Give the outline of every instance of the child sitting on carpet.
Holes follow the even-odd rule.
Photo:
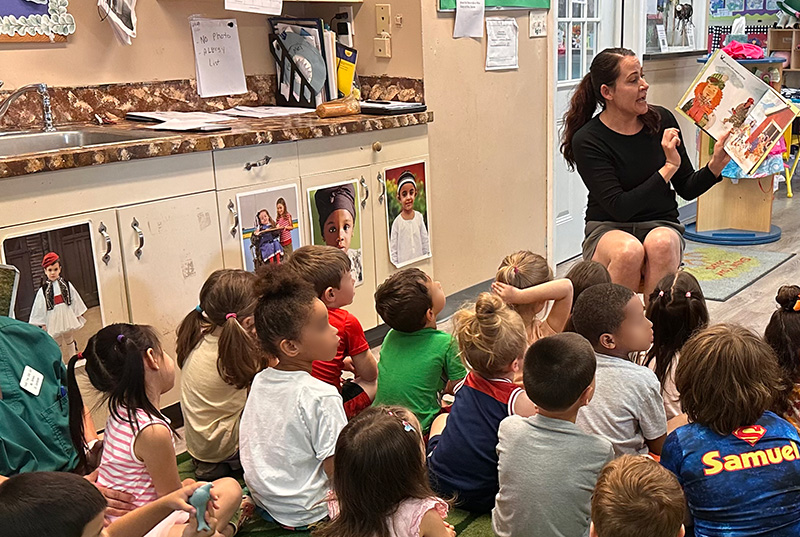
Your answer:
[[[652,323],[645,317],[643,302],[629,288],[616,284],[598,284],[584,291],[576,302],[573,314],[573,322],[577,333],[585,337],[594,348],[597,361],[595,396],[592,401],[579,411],[576,422],[584,432],[605,437],[613,443],[616,455],[660,453],[667,431],[667,426],[660,384],[655,374],[647,368],[631,362],[629,355],[648,350],[653,340]]]
[[[377,386],[378,368],[359,320],[352,314],[343,308],[353,303],[355,292],[355,280],[351,271],[351,260],[344,251],[331,246],[313,245],[299,248],[289,259],[288,264],[294,271],[313,286],[319,298],[327,307],[329,323],[337,329],[339,344],[335,359],[328,361],[315,361],[312,365],[311,376],[336,387],[342,396],[347,417],[351,418],[366,408],[370,406],[375,397]],[[351,359],[356,379],[343,382],[342,377],[347,357]]]
[[[402,407],[376,406],[365,410],[348,423],[337,440],[333,477],[332,521],[311,534],[315,537],[360,537],[373,536],[396,537],[455,537],[454,528],[443,520],[448,513],[448,505],[431,490],[426,473],[423,439],[418,421],[412,413]]]
[[[445,306],[445,296],[440,284],[431,280],[429,276],[417,268],[406,268],[395,273],[379,286],[375,294],[376,310],[385,323],[391,327],[383,342],[380,352],[378,386],[374,404],[399,405],[411,410],[420,421],[423,434],[427,434],[434,419],[441,411],[440,395],[442,391],[451,394],[456,382],[466,377],[466,371],[458,357],[457,345],[451,335],[437,329],[436,318]]]
[[[769,410],[780,385],[780,369],[771,348],[753,332],[736,325],[716,325],[697,333],[684,345],[675,378],[682,406],[690,422],[669,434],[662,452],[661,463],[676,475],[683,488],[698,537],[723,535],[727,537],[800,535],[800,436],[793,426]]]
[[[208,531],[198,531],[195,508],[187,502],[195,490],[205,484],[200,482],[185,486],[121,517],[105,527],[106,500],[97,488],[84,478],[68,472],[31,472],[16,475],[0,483],[0,526],[5,537],[207,537],[213,534]],[[211,527],[216,527],[217,522],[214,516],[218,498],[212,487],[211,496],[205,515],[206,523]],[[170,525],[170,519],[178,516],[188,519],[188,524],[181,526]]]
[[[683,525],[686,509],[684,496],[680,486],[675,477],[650,458],[625,455],[608,464],[599,475],[591,501],[592,522],[589,537],[683,537],[685,532]]]
[[[800,286],[792,285],[785,285],[779,289],[776,298],[779,307],[772,315],[764,333],[764,339],[772,348],[777,356],[779,365],[783,371],[784,385],[777,405],[781,411],[782,416],[800,431]]]
[[[181,488],[173,440],[174,432],[160,410],[160,396],[173,388],[175,377],[174,362],[163,349],[154,330],[149,326],[118,323],[107,326],[91,337],[84,352],[71,358],[68,367],[68,399],[70,407],[70,434],[82,465],[85,465],[83,403],[75,375],[76,362],[82,357],[85,361],[85,370],[90,382],[108,401],[109,416],[105,428],[103,452],[98,470],[97,485],[133,495],[132,504],[139,508]],[[241,487],[233,478],[223,478],[213,482],[220,504],[217,533],[232,535],[237,528],[227,525],[241,504]],[[174,524],[184,524],[189,520],[185,513],[179,513],[173,520]]]
[[[328,512],[324,500],[328,490],[328,480],[333,471],[333,463],[337,437],[347,422],[341,396],[335,387],[312,376],[312,365],[315,360],[330,361],[335,358],[339,342],[336,329],[329,324],[327,309],[310,284],[301,279],[287,264],[262,268],[256,290],[259,300],[255,313],[255,328],[263,349],[279,362],[255,375],[242,417],[240,427],[240,459],[244,472],[244,478],[262,517],[290,529],[304,529],[328,517]]]
[[[525,325],[529,345],[543,337],[562,332],[570,315],[573,302],[573,285],[568,279],[553,279],[553,274],[545,259],[541,256],[528,251],[520,251],[504,257],[496,275],[496,280],[492,285],[492,290],[521,315]],[[554,302],[544,321],[536,316],[544,310],[550,300]]]
[[[661,384],[661,391],[664,402],[666,417],[668,421],[682,413],[677,390],[674,383],[675,372],[680,356],[680,349],[695,332],[705,327],[709,321],[709,315],[700,285],[696,278],[688,272],[681,271],[676,274],[669,274],[660,280],[650,297],[646,315],[653,325],[653,344],[644,358],[638,361],[655,372]]]
[[[432,487],[442,496],[456,498],[456,505],[469,511],[483,513],[491,512],[499,487],[498,482],[497,455],[498,429],[504,418],[513,415],[527,417],[536,413],[536,408],[522,389],[513,383],[514,374],[519,370],[527,344],[524,325],[521,318],[498,297],[489,293],[482,293],[473,308],[464,308],[454,315],[454,329],[461,357],[469,371],[466,377],[455,389],[455,400],[449,414],[441,414],[434,421],[430,432],[428,464]]]

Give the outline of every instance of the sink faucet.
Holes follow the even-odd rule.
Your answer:
[[[12,93],[4,100],[0,102],[0,119],[5,115],[11,103],[24,93],[35,91],[41,95],[42,99],[44,126],[43,131],[50,132],[56,131],[53,121],[49,92],[47,85],[43,83],[32,84],[21,87]],[[0,88],[4,83],[0,81]]]

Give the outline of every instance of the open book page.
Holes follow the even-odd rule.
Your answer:
[[[769,91],[769,86],[720,49],[709,60],[681,100],[677,108],[678,112],[687,117],[716,140],[737,124],[744,120],[752,106],[760,101],[763,95]]]
[[[737,116],[730,122],[733,126],[730,136],[725,145],[725,150],[742,170],[749,174],[753,172],[767,156],[772,148],[779,140],[797,115],[798,111],[792,103],[786,101],[771,88],[755,104],[748,101],[742,104],[747,106],[747,112],[733,112],[732,116]]]

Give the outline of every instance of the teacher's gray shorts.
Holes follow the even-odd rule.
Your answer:
[[[595,252],[597,245],[604,234],[613,230],[620,230],[636,237],[642,244],[650,231],[659,227],[665,227],[673,229],[678,235],[680,239],[681,249],[681,259],[682,259],[686,243],[683,234],[685,229],[683,225],[674,222],[661,220],[651,221],[627,223],[610,222],[588,221],[585,227],[585,238],[582,244],[582,252],[584,260],[591,260]]]

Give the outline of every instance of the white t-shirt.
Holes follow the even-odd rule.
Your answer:
[[[323,461],[334,454],[339,433],[347,423],[341,396],[336,388],[301,371],[282,371],[268,367],[255,376],[240,423],[240,457],[246,483],[256,504],[263,508],[279,523],[293,527],[305,526],[322,520],[328,513],[324,499],[328,491],[328,479],[323,467]]]
[[[592,401],[578,411],[576,423],[584,432],[601,436],[609,440],[613,445],[616,456],[627,454],[646,454],[650,451],[644,440],[654,440],[667,433],[667,426],[663,400],[661,394],[661,386],[655,374],[648,368],[628,361],[624,359],[600,354],[596,354],[597,363],[595,392]]]
[[[422,214],[414,210],[414,217],[410,220],[405,220],[401,214],[396,217],[392,225],[390,237],[390,258],[393,264],[398,266],[430,255],[429,237]]]
[[[664,402],[667,421],[681,414],[682,410],[679,399],[679,393],[675,385],[675,375],[681,354],[677,351],[673,358],[668,371],[661,391]],[[652,360],[647,366],[654,371],[657,364],[657,360]]]

